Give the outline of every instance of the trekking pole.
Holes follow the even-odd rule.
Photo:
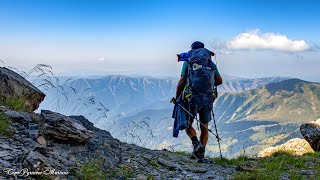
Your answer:
[[[222,153],[220,144],[220,140],[221,140],[218,134],[218,132],[216,122],[213,111],[212,109],[212,113],[214,124],[215,130],[217,135],[217,139],[219,147],[220,155],[221,161],[222,159]]]
[[[209,132],[213,134],[216,138],[222,140],[219,138],[220,137],[216,135],[212,130],[205,126],[204,125],[203,123],[198,120],[197,116],[195,116],[182,106],[181,104],[177,103],[181,108],[193,118],[198,122],[201,123],[199,124],[206,128]]]
[[[199,132],[200,130],[199,125],[199,121],[197,121],[197,126]],[[196,104],[196,108],[197,110],[197,106]],[[197,115],[196,114],[196,116],[197,116]]]

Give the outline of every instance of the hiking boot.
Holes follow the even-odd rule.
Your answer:
[[[202,153],[198,155],[198,163],[205,163],[204,154],[205,153]]]
[[[209,159],[202,159],[200,160],[199,158],[198,163],[208,164],[212,164],[213,162]]]
[[[192,141],[193,147],[193,153],[198,159],[199,157],[200,154],[204,154],[205,150],[205,149],[201,143],[199,142],[201,141],[194,141],[193,143]]]
[[[195,160],[193,159],[197,159],[196,155],[194,154],[193,153],[190,157],[190,159]]]

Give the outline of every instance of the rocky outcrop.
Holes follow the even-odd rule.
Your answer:
[[[45,96],[46,95],[20,75],[6,68],[0,66],[0,104],[19,104],[19,106],[21,106],[19,110],[23,110],[25,111],[32,112],[38,108],[40,103],[42,102]]]
[[[42,109],[41,114],[44,118],[46,123],[44,126],[43,132],[46,137],[60,141],[65,141],[82,143],[86,142],[93,137],[93,133],[85,128],[82,124],[77,122],[73,119],[67,116],[61,115],[63,114],[55,113],[47,110],[43,110]]]
[[[292,155],[302,155],[306,153],[313,152],[312,148],[306,140],[299,138],[295,138],[293,139],[292,139],[283,144],[273,147],[269,147],[259,152],[258,157],[266,157],[270,156],[275,153],[279,151],[286,151],[290,153],[292,153]]]
[[[305,123],[300,125],[300,131],[306,141],[308,141],[314,151],[320,151],[320,117],[318,120],[309,122],[310,123]]]

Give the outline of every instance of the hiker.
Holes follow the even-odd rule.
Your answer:
[[[195,130],[192,126],[194,120],[195,119],[189,116],[188,123],[189,124],[185,130],[187,134],[191,140],[193,145],[193,159],[197,158],[200,163],[204,161],[205,148],[208,140],[208,123],[212,120],[211,114],[213,106],[213,102],[217,95],[214,90],[215,86],[222,85],[222,79],[220,75],[216,65],[212,62],[211,57],[215,55],[214,53],[204,48],[204,44],[198,41],[196,41],[191,45],[191,49],[188,53],[190,57],[183,64],[181,73],[181,77],[178,83],[176,91],[176,96],[173,100],[177,100],[181,95],[183,100],[189,102],[189,109],[191,113],[195,116],[199,113],[200,126],[201,132],[199,141]],[[203,69],[201,71],[197,71],[198,67]]]

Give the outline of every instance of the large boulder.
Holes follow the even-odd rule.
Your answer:
[[[320,117],[318,120],[309,122],[310,123],[305,123],[300,125],[300,131],[304,138],[304,139],[308,141],[314,151],[320,151]]]
[[[40,103],[44,100],[45,96],[45,94],[20,75],[16,73],[15,72],[3,67],[0,67],[0,104],[8,105],[12,105],[16,107],[10,107],[17,110],[21,110],[25,111],[32,112],[38,108]]]
[[[86,142],[93,137],[93,133],[85,128],[83,125],[77,122],[73,119],[67,116],[57,113],[46,110],[41,110],[41,114],[44,118],[46,123],[43,130],[44,135],[49,138],[61,141],[65,141],[76,142],[81,143]]]

